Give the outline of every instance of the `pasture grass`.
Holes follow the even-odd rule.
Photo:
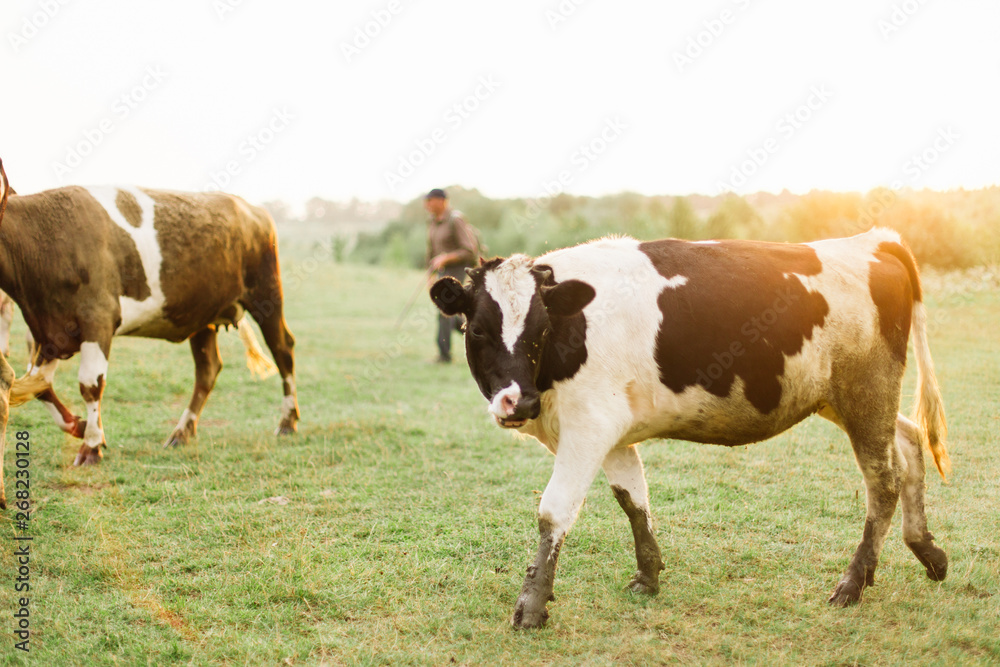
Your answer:
[[[202,417],[199,441],[174,451],[160,448],[190,397],[193,369],[188,346],[118,338],[113,349],[103,413],[109,448],[100,467],[72,468],[77,443],[59,432],[38,402],[14,410],[8,431],[7,484],[12,497],[13,432],[28,429],[32,439],[31,654],[14,651],[13,510],[0,516],[0,662],[13,665],[670,664],[987,664],[1000,662],[1000,338],[1000,297],[995,290],[930,299],[932,348],[948,407],[954,476],[948,486],[927,471],[929,528],[952,559],[947,581],[932,583],[901,541],[898,511],[876,577],[861,606],[834,610],[825,603],[861,537],[865,493],[846,438],[835,428],[815,417],[767,443],[731,449],[671,441],[643,445],[656,531],[667,564],[658,598],[643,598],[623,590],[635,568],[629,525],[600,475],[562,551],[548,628],[515,633],[508,623],[526,566],[537,547],[535,508],[552,468],[552,457],[532,440],[518,440],[492,426],[465,364],[433,366],[435,313],[423,297],[398,331],[391,326],[420,277],[414,272],[285,260],[287,316],[296,335],[301,434],[281,440],[271,435],[279,420],[280,382],[251,380],[236,333],[220,336],[225,367]],[[75,360],[62,364],[56,386],[66,402],[81,411]],[[25,359],[22,322],[15,330],[13,362],[20,372]],[[907,410],[914,386],[912,363],[903,391]]]

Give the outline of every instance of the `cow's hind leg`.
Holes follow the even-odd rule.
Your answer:
[[[636,593],[655,594],[659,591],[659,572],[665,568],[660,550],[652,530],[651,515],[648,498],[648,489],[641,460],[636,446],[612,450],[603,461],[603,467],[616,499],[628,517],[633,533],[638,570],[628,585],[628,589]]]
[[[101,448],[106,446],[101,417],[101,402],[105,386],[108,367],[109,342],[104,344],[91,341],[86,341],[81,344],[79,373],[80,391],[87,407],[87,421],[82,443],[73,465],[99,464],[103,456]]]
[[[244,305],[260,326],[262,334],[278,368],[283,384],[282,419],[275,434],[288,435],[296,433],[299,416],[294,370],[294,355],[293,351],[295,340],[283,317],[280,288],[276,288],[268,299],[253,300]]]
[[[60,429],[76,438],[83,438],[87,421],[75,415],[60,401],[54,390],[53,382],[58,360],[54,359],[43,361],[36,359],[39,352],[36,346],[32,346],[32,358],[36,360],[30,365],[27,371],[29,375],[41,375],[49,386],[35,397],[41,401]]]
[[[906,463],[906,468],[901,497],[904,542],[926,569],[927,576],[934,581],[941,581],[946,577],[948,562],[945,552],[935,544],[933,535],[928,531],[924,504],[925,488],[924,484],[925,472],[922,440],[918,426],[902,415],[898,415],[896,426],[896,443]]]
[[[905,473],[905,463],[895,441],[895,416],[882,416],[869,409],[862,410],[864,415],[845,415],[841,410],[835,415],[828,409],[824,415],[843,427],[849,435],[856,459],[865,481],[867,510],[862,539],[848,567],[829,600],[833,606],[847,606],[861,600],[865,587],[874,585],[874,576],[880,552],[889,529],[893,513],[898,502]]]
[[[188,407],[184,410],[176,428],[163,447],[171,447],[185,444],[196,435],[197,423],[209,395],[222,368],[222,363],[217,343],[217,331],[214,326],[210,326],[192,335],[190,344],[195,364],[195,388]]]

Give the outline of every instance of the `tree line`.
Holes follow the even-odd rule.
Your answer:
[[[479,231],[490,255],[507,255],[518,252],[534,255],[611,234],[624,234],[643,240],[671,237],[696,240],[729,238],[797,242],[852,235],[880,225],[900,231],[921,264],[948,269],[1000,263],[1000,187],[944,191],[877,188],[867,193],[845,193],[815,190],[799,196],[786,191],[778,194],[651,196],[628,192],[598,197],[563,194],[544,199],[493,199],[474,189],[452,186],[448,188],[453,203]],[[386,216],[390,224],[370,233],[361,233],[344,260],[394,266],[421,267],[424,260],[426,220],[422,197],[401,205],[384,202],[368,207],[356,201],[347,206],[311,199],[311,219],[325,218],[316,211],[337,212],[331,218]]]

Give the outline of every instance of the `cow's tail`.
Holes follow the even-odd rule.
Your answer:
[[[32,374],[29,373],[17,378],[11,383],[9,398],[9,407],[16,407],[33,400],[37,395],[43,392],[51,386],[40,373]]]
[[[29,329],[26,333],[26,338],[30,361],[27,373],[19,378],[15,378],[11,384],[9,398],[9,407],[17,407],[32,400],[39,394],[50,388],[50,383],[38,371],[38,356],[41,349],[36,345]]]
[[[246,317],[242,317],[237,325],[237,330],[246,350],[246,361],[251,374],[262,380],[267,378],[277,373],[277,369],[273,362],[265,355],[260,345],[251,325]]]
[[[917,369],[917,388],[913,418],[920,429],[933,456],[937,468],[942,479],[946,480],[951,470],[951,464],[945,441],[947,430],[943,399],[937,380],[927,338],[927,310],[923,300],[922,289],[914,258],[907,248],[905,256],[899,257],[904,263],[910,275],[914,298],[911,322],[911,326]]]

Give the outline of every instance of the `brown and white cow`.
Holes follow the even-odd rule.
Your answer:
[[[127,335],[190,342],[195,362],[195,386],[193,396],[166,445],[184,444],[196,434],[196,423],[222,365],[216,339],[218,326],[237,325],[248,348],[248,364],[259,369],[266,362],[243,315],[247,311],[258,323],[283,379],[284,397],[278,434],[294,433],[299,416],[294,377],[293,338],[283,318],[283,301],[274,223],[267,212],[235,196],[221,193],[189,193],[129,187],[66,187],[29,195],[12,195],[0,163],[1,202],[7,205],[0,221],[0,288],[18,304],[36,345],[27,379],[44,379],[47,388],[38,395],[63,430],[83,440],[74,464],[98,463],[106,446],[100,412],[113,336]],[[80,352],[79,384],[88,411],[85,420],[75,416],[57,399],[51,385],[58,361]]]
[[[603,469],[633,531],[638,569],[628,588],[655,595],[663,563],[652,529],[646,480],[636,444],[654,437],[733,446],[764,440],[817,413],[847,432],[867,488],[867,513],[861,544],[828,602],[841,607],[860,600],[865,587],[873,584],[877,561],[898,500],[902,499],[903,539],[935,582],[945,578],[948,559],[928,531],[924,509],[924,443],[928,445],[943,477],[950,466],[945,444],[945,416],[926,337],[926,313],[914,258],[894,231],[877,229],[861,235],[806,244],[666,240],[644,243],[628,238],[609,238],[531,258],[520,254],[483,263],[465,287],[453,278],[442,278],[431,288],[432,299],[445,314],[465,314],[467,361],[498,425],[535,437],[555,455],[554,471],[538,507],[540,545],[515,606],[514,627],[536,627],[545,624],[559,550],[599,469]],[[908,340],[912,330],[919,381],[913,421],[898,413]]]

